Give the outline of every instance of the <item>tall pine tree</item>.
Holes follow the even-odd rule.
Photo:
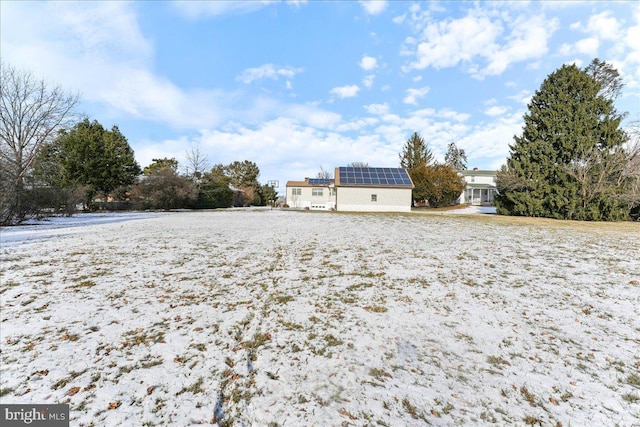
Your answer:
[[[410,138],[404,144],[402,152],[399,156],[400,158],[400,166],[410,171],[421,166],[423,164],[429,165],[433,160],[433,155],[428,145],[422,136],[415,131]]]
[[[605,81],[574,65],[564,65],[546,78],[528,106],[529,111],[524,117],[524,127],[522,136],[515,136],[506,165],[498,174],[497,181],[498,195],[495,200],[498,212],[502,214],[584,220],[614,220],[628,218],[629,207],[615,194],[615,185],[610,185],[606,191],[591,192],[587,199],[585,189],[594,174],[604,169],[611,170],[604,180],[612,184],[618,178],[615,168],[609,168],[615,153],[623,149],[627,136],[620,126],[623,115],[617,112],[613,104],[614,96],[606,96]],[[577,179],[576,168],[583,170],[587,164],[596,165],[589,169],[586,180]],[[602,63],[597,63],[598,68],[602,69]]]

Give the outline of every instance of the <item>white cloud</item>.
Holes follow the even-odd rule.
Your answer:
[[[375,75],[371,74],[366,76],[365,76],[362,83],[363,83],[364,86],[370,89],[373,85],[375,77]]]
[[[377,15],[381,13],[386,9],[387,5],[387,0],[361,0],[359,2],[365,11],[369,14],[373,15]]]
[[[361,68],[365,70],[365,71],[369,71],[375,69],[377,66],[377,61],[376,57],[366,56],[367,55],[363,56],[359,64]]]
[[[414,39],[407,38],[401,49],[402,54],[412,53],[415,57],[414,61],[403,67],[403,72],[430,67],[438,69],[456,66],[464,63],[467,72],[478,78],[501,74],[513,63],[542,57],[548,50],[548,41],[559,25],[556,19],[549,20],[544,16],[521,15],[514,18],[507,14],[497,15],[486,10],[472,9],[462,18],[438,21],[426,13],[416,14],[413,17],[416,28],[424,28],[419,31],[420,40],[413,46]]]
[[[406,91],[406,95],[402,102],[413,105],[418,105],[417,100],[425,96],[429,92],[430,88],[428,87],[424,87],[422,88],[411,88]]]
[[[154,53],[152,44],[143,35],[139,25],[134,4],[125,2],[58,2],[44,3],[13,2],[2,5],[3,59],[18,67],[31,70],[38,76],[61,85],[67,90],[81,92],[83,101],[100,104],[116,118],[129,116],[166,123],[177,128],[213,126],[221,122],[229,112],[221,107],[220,98],[233,105],[234,95],[211,89],[197,89],[183,90],[166,78],[155,75],[152,71]]]
[[[416,61],[409,65],[408,69],[423,69],[429,67],[441,68],[454,66],[463,61],[469,62],[477,55],[494,48],[497,36],[501,33],[501,25],[493,22],[481,12],[476,10],[471,10],[465,17],[458,19],[448,19],[444,21],[434,21],[429,23],[422,33],[423,41],[417,45],[416,56]]]
[[[526,16],[522,15],[512,23],[513,29],[511,33],[508,37],[508,42],[501,48],[486,55],[489,62],[486,68],[479,74],[480,76],[491,75],[500,75],[513,63],[539,58],[546,54],[548,50],[548,43],[551,36],[558,28],[558,21],[555,19],[548,20],[543,16]]]
[[[522,105],[526,105],[531,101],[532,95],[530,91],[528,90],[521,90],[520,92],[514,95],[506,97],[509,99],[511,99]]]
[[[598,38],[594,37],[590,37],[588,38],[582,39],[575,43],[575,47],[578,53],[595,56],[598,52],[599,42]]]
[[[482,123],[469,130],[462,138],[459,138],[459,145],[465,147],[466,153],[469,158],[469,166],[472,167],[478,160],[483,159],[484,161],[492,159],[497,168],[499,165],[504,163],[509,153],[509,149],[508,145],[513,142],[513,135],[520,135],[522,132],[522,123],[523,112],[518,112],[509,116],[486,123]]]
[[[211,1],[183,1],[177,0],[170,3],[178,12],[187,17],[193,19],[201,17],[212,17],[230,14],[242,14],[255,12],[268,5],[274,3],[274,1],[265,0],[259,1],[235,1],[231,0],[227,1],[223,0]]]
[[[402,14],[402,15],[397,16],[392,19],[392,22],[396,24],[400,25],[404,24],[405,21],[407,16],[406,14]]]
[[[620,25],[617,19],[610,16],[610,11],[606,11],[590,17],[588,23],[587,30],[596,35],[601,39],[616,40],[621,34]]]
[[[349,86],[336,87],[332,89],[331,89],[330,93],[335,95],[339,97],[340,98],[348,98],[357,96],[358,93],[360,89],[357,85],[347,85]]]
[[[292,78],[297,74],[303,71],[303,68],[285,67],[281,67],[279,68],[272,64],[265,64],[258,67],[246,69],[237,78],[237,80],[247,84],[251,83],[254,81],[264,79],[266,78],[276,80],[280,77]]]
[[[501,106],[492,106],[484,111],[484,114],[491,116],[496,116],[503,115],[508,109],[507,107]]]
[[[383,115],[388,113],[389,111],[389,105],[386,103],[382,104],[372,104],[364,106],[365,109],[368,113],[376,115]]]

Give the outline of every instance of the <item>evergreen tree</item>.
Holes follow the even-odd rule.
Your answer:
[[[433,159],[433,155],[428,145],[420,135],[415,131],[412,136],[405,142],[402,152],[399,156],[400,158],[400,166],[410,171],[420,166],[423,164],[428,165],[432,163]]]
[[[224,174],[224,165],[218,164],[212,168],[210,172],[203,174],[198,190],[197,207],[206,209],[215,208],[225,208],[233,206],[234,202],[234,194],[230,187],[231,179]]]
[[[149,176],[154,174],[164,169],[168,169],[177,174],[178,166],[178,161],[174,158],[169,159],[165,157],[161,159],[152,159],[152,163],[144,168],[142,172],[144,175]]]
[[[616,190],[613,181],[621,179],[610,166],[616,152],[622,150],[628,136],[619,128],[623,115],[616,112],[611,94],[611,80],[597,78],[587,70],[582,70],[574,65],[565,65],[549,75],[535,94],[524,117],[525,125],[521,136],[515,136],[506,165],[498,174],[496,205],[499,213],[504,214],[586,220],[612,220],[628,218],[629,205],[610,191],[622,191],[625,185]],[[605,180],[610,183],[606,191],[599,191],[586,198],[584,189],[589,183],[576,178],[576,166],[585,165],[595,161],[597,165],[587,176],[602,168],[614,171]],[[608,69],[598,64],[598,70]],[[608,76],[612,75],[609,68]]]
[[[59,162],[59,176],[54,179],[63,187],[86,186],[87,190],[87,204],[91,206],[93,198],[96,194],[107,196],[120,187],[133,185],[141,171],[126,138],[120,131],[117,126],[113,126],[111,130],[104,129],[102,125],[96,121],[91,122],[86,118],[71,129],[62,132],[53,143],[56,147],[48,147],[45,151],[49,154],[48,162]]]
[[[445,155],[445,164],[457,171],[462,171],[466,169],[467,161],[467,157],[464,149],[459,149],[456,145],[453,141],[448,144],[447,151]]]
[[[250,205],[260,205],[262,201],[260,197],[260,185],[258,181],[260,170],[256,163],[248,160],[241,161],[235,161],[224,167],[225,175],[229,177],[231,184],[237,188],[242,189],[245,193],[246,199],[243,203]]]

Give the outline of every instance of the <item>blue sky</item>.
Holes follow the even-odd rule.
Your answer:
[[[494,170],[504,163],[514,134],[520,134],[527,102],[547,75],[565,63],[587,64],[596,56],[618,68],[626,84],[616,107],[629,113],[625,126],[640,118],[640,2],[406,2],[402,1],[188,2],[30,2],[2,1],[1,6],[1,59],[82,96],[78,110],[108,127],[117,124],[128,139],[143,167],[155,157],[174,157],[183,162],[187,150],[197,146],[208,158],[210,165],[248,159],[257,163],[261,170],[260,181],[279,180],[281,192],[286,181],[315,176],[321,167],[329,169],[362,160],[373,166],[398,166],[401,147],[414,130],[422,134],[437,158],[442,160],[448,143],[454,141],[468,153],[468,166]]]

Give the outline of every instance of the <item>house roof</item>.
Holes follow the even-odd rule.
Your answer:
[[[329,187],[334,181],[334,179],[310,178],[305,178],[305,181],[287,181],[286,187]]]
[[[483,183],[467,183],[466,186],[467,188],[484,189],[488,189],[492,188],[495,189],[496,187],[496,185],[495,184]]]
[[[335,187],[374,187],[397,188],[408,188],[413,189],[414,185],[406,169],[402,168],[355,167],[339,167],[335,169]]]
[[[491,170],[465,170],[461,172],[463,176],[495,176],[497,175],[497,171]]]

